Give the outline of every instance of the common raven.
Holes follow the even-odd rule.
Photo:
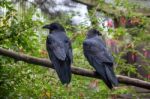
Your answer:
[[[114,60],[112,56],[108,51],[105,44],[99,36],[102,34],[97,30],[95,29],[90,29],[87,33],[86,39],[84,40],[83,44],[83,48],[84,54],[91,66],[92,65],[95,69],[96,71],[100,76],[107,86],[111,89],[112,89],[114,84],[116,86],[118,85],[118,81],[113,70],[113,64]]]
[[[71,64],[73,59],[71,43],[69,39],[66,35],[66,33],[64,27],[60,24],[55,22],[53,23],[52,23],[48,25],[43,26],[43,28],[49,29],[49,35],[47,37],[46,44],[47,52],[48,50],[49,57],[55,69],[62,84],[69,84],[71,80]]]

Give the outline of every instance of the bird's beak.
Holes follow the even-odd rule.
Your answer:
[[[100,36],[102,36],[102,34],[100,33],[97,34]]]
[[[46,25],[41,28],[49,29],[51,27],[48,25]]]

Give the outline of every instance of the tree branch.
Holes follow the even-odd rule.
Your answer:
[[[0,55],[6,56],[14,59],[20,61],[22,61],[32,64],[43,66],[43,67],[54,68],[49,60],[47,59],[38,58],[30,56],[24,54],[20,54],[16,52],[5,50],[7,49],[0,48]],[[117,75],[119,82],[124,84],[131,85],[147,89],[150,89],[150,82],[148,82],[141,80],[133,78],[132,78],[125,76]],[[89,77],[96,78],[100,79],[100,77],[95,71],[91,71],[84,69],[72,66],[72,73],[78,75]]]

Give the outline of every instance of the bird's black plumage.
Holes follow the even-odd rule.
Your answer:
[[[83,43],[83,48],[84,54],[90,64],[91,65],[95,68],[96,72],[100,75],[102,79],[109,88],[112,89],[114,84],[116,86],[118,85],[118,81],[113,70],[113,64],[114,60],[112,56],[108,51],[105,44],[99,36],[100,34],[101,36],[101,33],[95,29],[92,29],[88,31],[87,36]]]
[[[50,59],[57,73],[59,78],[63,85],[64,84],[69,84],[71,80],[71,64],[73,59],[71,43],[69,39],[66,35],[65,28],[64,30],[63,26],[58,23],[51,23],[53,24],[46,25],[42,28],[46,28],[50,30],[48,37],[47,35],[46,45],[49,56]]]

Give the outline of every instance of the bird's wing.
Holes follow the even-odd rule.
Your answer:
[[[84,40],[83,46],[84,54],[90,64],[91,65],[92,65],[101,77],[105,83],[109,88],[112,88],[112,85],[110,81],[108,80],[105,68],[105,65],[103,64],[104,60],[106,62],[107,60],[107,62],[111,61],[105,56],[105,51],[104,51],[100,48],[98,47],[100,46],[98,42],[95,42],[95,40],[86,40],[85,42]]]
[[[68,45],[69,48],[68,49],[68,54],[69,58],[71,61],[72,63],[73,61],[73,56],[71,43],[69,40]]]
[[[71,60],[69,60],[68,53],[68,45],[66,41],[65,43],[65,37],[66,37],[65,35],[55,34],[49,34],[47,38],[46,44],[48,53],[49,53],[49,58],[50,58],[53,65],[62,84],[69,84],[71,80]]]
[[[97,72],[98,72],[105,83],[110,89],[113,87],[112,84],[117,85],[118,83],[118,81],[113,71],[113,61],[112,56],[110,56],[103,43],[98,40],[85,40],[83,44],[83,48],[85,57],[86,57],[90,64],[91,65],[94,67]]]
[[[49,53],[53,54],[60,60],[65,60],[66,56],[65,47],[63,42],[59,41],[60,38],[56,38],[56,37],[50,35],[49,37],[48,35],[47,42],[47,49],[51,49],[50,50],[50,53],[49,50],[48,51]]]
[[[103,43],[104,42],[102,42],[95,40],[85,40],[83,44],[84,52],[84,53],[86,56],[96,58],[94,59],[100,62],[113,63],[113,58],[112,57],[108,52]]]

